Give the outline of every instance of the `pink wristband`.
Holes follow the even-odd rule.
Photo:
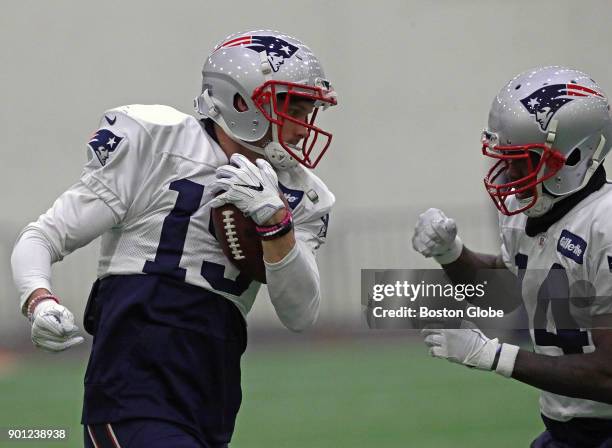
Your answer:
[[[51,294],[47,294],[39,296],[38,296],[30,300],[28,304],[26,314],[27,318],[31,320],[34,310],[38,304],[45,300],[49,299],[54,301],[59,304],[60,303],[59,298]]]
[[[281,222],[270,226],[256,226],[256,230],[259,232],[267,232],[272,231],[278,228],[279,227],[283,227],[288,225],[292,220],[292,216],[289,210],[286,209],[286,213],[285,216]]]
[[[279,237],[289,232],[293,227],[293,222],[291,212],[286,208],[286,215],[280,223],[270,226],[256,226],[256,230],[259,236],[264,240],[271,240]]]

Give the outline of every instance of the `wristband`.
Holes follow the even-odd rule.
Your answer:
[[[280,223],[269,226],[256,226],[256,230],[258,234],[262,240],[270,240],[278,238],[290,232],[293,227],[293,221],[291,213],[287,208],[286,211],[286,215]]]
[[[506,377],[511,377],[519,350],[518,346],[505,343],[501,345],[501,350],[499,355],[499,359],[497,365],[495,369],[496,373]]]
[[[435,255],[434,258],[439,264],[444,265],[449,264],[457,260],[460,256],[463,249],[463,244],[460,238],[457,235],[448,251],[440,255]]]
[[[27,307],[26,312],[26,316],[31,322],[33,314],[35,309],[38,304],[45,300],[54,300],[58,304],[60,303],[59,298],[51,294],[45,294],[36,297],[30,300]]]

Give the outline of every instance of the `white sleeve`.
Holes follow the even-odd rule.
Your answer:
[[[11,263],[14,282],[18,290],[20,299],[19,306],[24,315],[23,307],[27,299],[35,289],[43,288],[51,291],[51,265],[54,261],[51,247],[45,236],[34,228],[24,229],[19,237],[14,247],[11,258]]]
[[[25,227],[15,245],[11,259],[14,281],[17,287],[21,306],[36,288],[51,289],[50,266],[71,252],[85,245],[123,220],[145,183],[146,174],[153,163],[150,135],[139,123],[127,115],[128,106],[108,111],[101,117],[99,129],[93,134],[88,143],[88,160],[78,182],[58,198],[52,207],[35,222]]]
[[[293,331],[301,331],[314,324],[318,316],[320,300],[320,279],[314,251],[324,242],[327,227],[327,214],[324,219],[295,228],[296,245],[281,261],[274,263],[265,263],[266,269],[267,287],[271,301],[280,320],[287,328]],[[318,228],[317,233],[313,232],[314,228]]]
[[[27,225],[19,236],[12,252],[11,261],[14,281],[20,296],[20,308],[22,308],[26,300],[35,289],[42,288],[51,290],[51,264],[60,260],[73,251],[87,244],[119,222],[119,218],[108,205],[86,186],[82,182],[78,182],[60,196],[49,210],[36,221]]]

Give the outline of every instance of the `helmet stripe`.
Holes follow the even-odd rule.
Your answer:
[[[253,41],[251,36],[243,36],[245,37],[236,38],[222,44],[219,48],[233,47],[242,45],[249,44]]]

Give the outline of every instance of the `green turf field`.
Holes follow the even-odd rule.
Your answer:
[[[259,347],[248,351],[243,364],[243,404],[238,420],[232,448],[306,448],[461,447],[525,447],[542,429],[535,390],[492,374],[471,370],[429,357],[420,345],[379,342],[367,345],[363,342],[302,344],[296,347],[270,349]],[[82,436],[79,424],[85,354],[82,361],[63,355],[41,355],[17,364],[13,371],[0,375],[0,427],[20,426],[69,427],[71,434],[67,443],[18,442],[12,444],[0,438],[0,447],[81,447]]]

